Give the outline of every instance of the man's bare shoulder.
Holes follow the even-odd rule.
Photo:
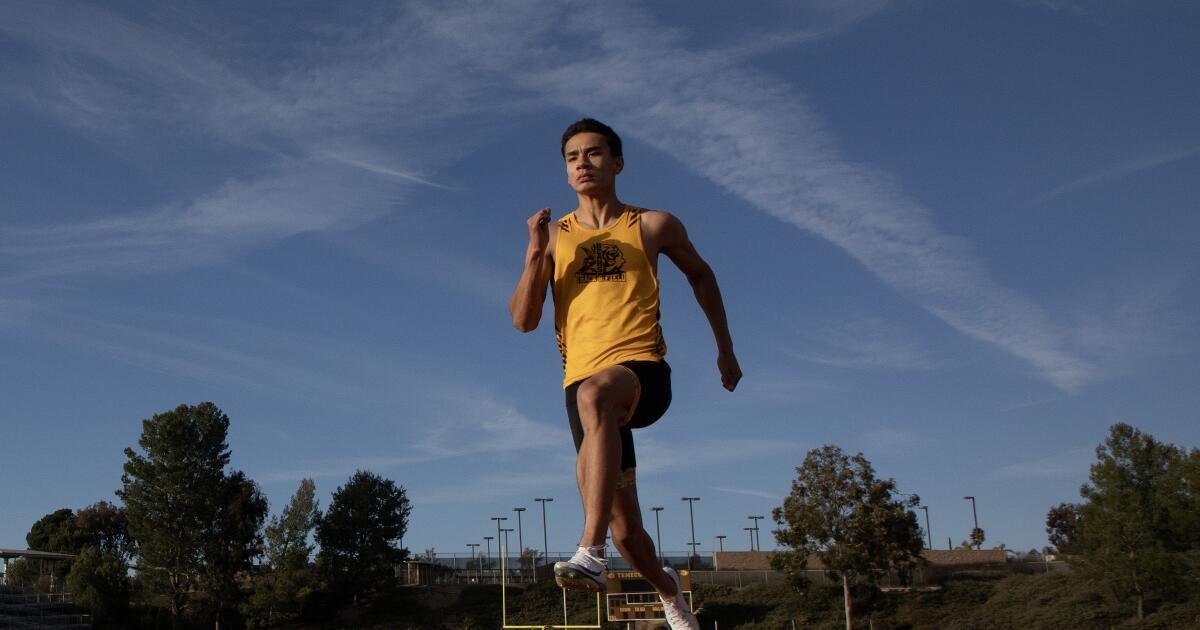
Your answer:
[[[643,234],[656,240],[662,237],[671,237],[681,234],[686,234],[682,223],[679,218],[670,212],[658,210],[642,210],[640,215]]]

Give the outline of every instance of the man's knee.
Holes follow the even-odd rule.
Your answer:
[[[614,422],[619,423],[627,410],[628,404],[620,399],[619,390],[607,381],[590,379],[579,386],[577,394],[577,401],[580,412],[580,418],[585,430],[596,428],[606,422]]]

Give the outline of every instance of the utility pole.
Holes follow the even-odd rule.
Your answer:
[[[551,498],[546,498],[535,498],[534,500],[540,503],[542,512],[543,520],[544,550],[544,559],[547,563],[549,561],[548,550],[548,539],[546,513],[546,503],[555,500]]]
[[[502,522],[508,519],[505,517],[489,517],[496,522],[497,528],[497,533],[496,537],[498,554],[498,562],[497,566],[498,568],[504,561],[502,554],[506,552],[505,546],[503,543],[503,535],[501,529]]]
[[[659,517],[660,513],[664,508],[660,506],[651,507],[655,514],[656,528],[656,540],[659,556],[660,564],[665,564],[665,557],[661,542],[660,521]]]
[[[714,537],[718,540],[719,544],[719,549],[722,553],[724,551],[723,546],[723,540],[728,536],[724,535],[717,535]]]
[[[754,529],[756,541],[757,550],[761,552],[761,540],[758,536],[758,530],[759,532],[758,523],[759,520],[764,520],[766,516],[748,516],[747,518],[754,521]]]
[[[475,562],[475,553],[476,549],[481,545],[477,543],[469,543],[465,546],[471,547],[471,563],[474,564]],[[477,566],[477,571],[481,568]]]
[[[518,526],[517,530],[518,536],[519,556],[523,555],[524,549],[523,544],[522,521],[522,512],[527,509],[523,507],[514,507],[513,511],[517,513],[518,522]]]
[[[924,511],[926,525],[926,529],[928,542],[929,547],[928,548],[932,550],[932,536],[930,527],[929,514],[928,506],[920,506],[920,509]]]
[[[689,502],[689,518],[691,529],[691,553],[689,557],[689,561],[688,566],[690,571],[692,568],[693,559],[696,555],[696,550],[697,544],[695,540],[693,505],[695,501],[699,501],[701,497],[682,497],[681,500]]]
[[[974,527],[972,531],[972,537],[974,537],[974,533],[979,530],[978,525],[976,509],[976,501],[974,496],[964,496],[963,499],[971,501],[973,519],[973,523]],[[980,547],[980,544],[977,542],[976,547],[977,551]]]

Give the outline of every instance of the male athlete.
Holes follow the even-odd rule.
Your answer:
[[[610,127],[590,118],[571,124],[563,134],[560,149],[565,161],[567,181],[578,197],[578,208],[552,223],[549,208],[540,209],[527,220],[529,239],[522,274],[509,304],[514,326],[524,333],[537,328],[549,284],[554,295],[556,339],[563,359],[566,407],[577,451],[577,481],[585,511],[584,530],[575,556],[554,566],[556,581],[564,588],[604,591],[606,586],[605,538],[609,528],[618,551],[658,590],[671,629],[700,629],[680,590],[678,577],[671,568],[659,567],[652,539],[644,529],[635,484],[635,455],[631,429],[649,426],[664,414],[671,400],[670,369],[664,359],[666,348],[659,322],[658,254],[665,254],[687,278],[716,338],[718,368],[723,386],[732,392],[742,376],[733,348],[722,300],[713,271],[694,249],[680,220],[668,213],[642,209],[622,203],[616,194],[616,178],[624,166],[620,138]]]

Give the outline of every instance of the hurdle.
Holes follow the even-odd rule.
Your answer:
[[[594,625],[572,625],[568,624],[567,614],[566,589],[563,589],[563,613],[564,617],[562,625],[551,624],[531,625],[509,625],[507,618],[507,548],[505,544],[501,549],[500,569],[501,575],[502,609],[502,630],[603,630],[601,599],[601,593],[596,592],[596,621]]]

